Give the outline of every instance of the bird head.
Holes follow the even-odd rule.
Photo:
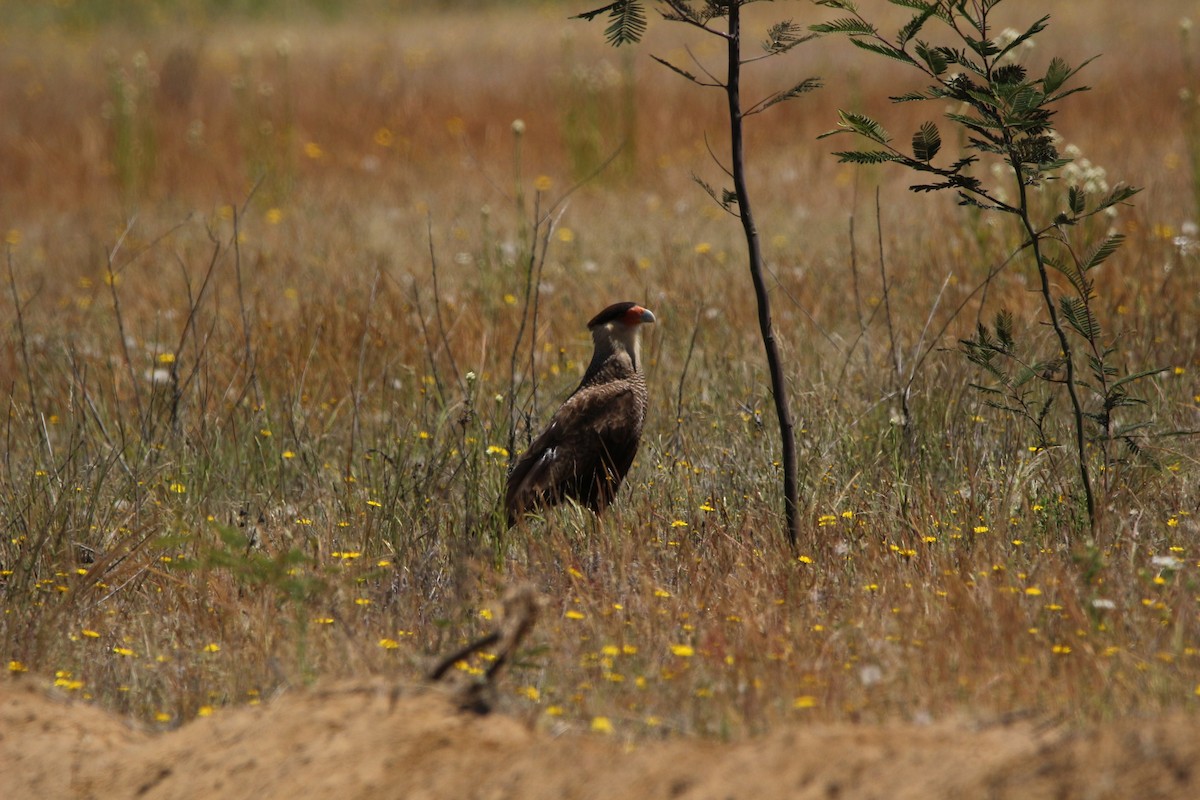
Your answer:
[[[647,309],[633,302],[621,302],[609,306],[594,317],[588,324],[588,329],[594,329],[599,326],[614,324],[620,324],[632,328],[644,323],[652,323],[656,321],[654,314]]]
[[[640,339],[639,334],[641,325],[655,322],[656,318],[651,311],[633,302],[621,302],[609,306],[599,313],[588,324],[596,346],[592,364],[597,365],[615,352],[624,351],[628,356],[635,370],[640,368]]]

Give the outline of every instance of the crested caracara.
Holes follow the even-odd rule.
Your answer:
[[[652,312],[630,301],[608,306],[588,323],[594,342],[594,355],[580,384],[555,413],[545,431],[536,438],[509,473],[505,501],[508,524],[512,527],[524,513],[570,498],[600,514],[613,500],[637,453],[647,402],[647,391],[640,359],[640,325],[656,321]]]

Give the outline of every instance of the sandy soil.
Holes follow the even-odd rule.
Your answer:
[[[60,798],[396,798],[420,800],[439,798],[686,798],[984,798],[1066,798],[1200,798],[1200,719],[1183,715],[1121,721],[1081,732],[1047,728],[1028,723],[980,725],[941,723],[923,726],[813,725],[778,731],[761,739],[729,745],[685,739],[646,744],[631,749],[605,736],[592,735],[549,736],[501,714],[482,717],[457,711],[443,693],[400,689],[382,680],[352,682],[288,693],[263,706],[225,710],[167,733],[151,733],[99,709],[46,693],[29,675],[17,680],[0,680],[0,794],[9,800]]]

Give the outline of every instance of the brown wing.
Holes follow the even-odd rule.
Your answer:
[[[644,387],[638,381],[626,380],[581,388],[558,409],[547,428],[532,444],[513,469],[508,480],[506,503],[509,525],[514,524],[524,512],[572,498],[597,512],[602,511],[614,497],[637,452],[645,409]]]

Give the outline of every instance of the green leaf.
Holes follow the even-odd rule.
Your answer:
[[[1050,17],[1047,15],[1041,18],[1022,34],[1018,36],[1001,50],[997,54],[997,59],[1002,58],[1027,40],[1044,30],[1047,26],[1048,21]]]
[[[723,187],[719,193],[709,184],[694,173],[691,177],[712,199],[726,211],[735,216],[738,215],[734,208],[738,204],[736,194],[733,190]]]
[[[1020,389],[1032,380],[1037,377],[1045,371],[1046,365],[1040,363],[1027,366],[1022,366],[1011,379],[1010,384],[1014,389]]]
[[[956,64],[963,67],[981,77],[986,77],[986,70],[972,59],[965,51],[943,46],[935,48],[938,53],[949,63]]]
[[[762,44],[764,51],[773,54],[777,54],[786,52],[800,44],[813,38],[818,34],[801,35],[803,28],[789,20],[774,24],[769,28],[766,39]]]
[[[807,78],[786,91],[780,92],[753,109],[755,113],[760,112],[776,104],[799,96],[823,87],[822,81],[818,78]]]
[[[1087,86],[1080,86],[1047,97],[1045,103],[1048,104],[1056,103],[1067,97],[1077,93],[1091,91],[1091,87]]]
[[[611,15],[611,22],[605,33],[608,42],[614,46],[639,43],[647,28],[645,13],[640,3],[633,0],[626,0],[619,9],[615,9]]]
[[[1084,301],[1077,297],[1062,296],[1059,303],[1061,313],[1071,327],[1088,341],[1094,341],[1100,337],[1101,330],[1098,322]]]
[[[943,52],[938,48],[930,48],[925,42],[918,42],[915,48],[916,54],[926,65],[935,76],[939,76],[945,73],[948,67],[948,61]]]
[[[1058,57],[1052,59],[1043,82],[1044,91],[1048,94],[1052,94],[1063,85],[1072,73],[1069,67],[1065,61]]]
[[[937,2],[930,2],[930,0],[888,0],[888,2],[895,6],[909,8],[915,10],[922,10],[932,6],[936,12],[941,3]]]
[[[685,78],[694,83],[700,84],[701,82],[697,76],[655,55],[651,55],[651,58],[677,74]]]
[[[870,42],[857,38],[852,38],[851,43],[861,49],[876,53],[901,62],[906,64],[913,65],[916,63],[913,58],[904,52],[890,45],[881,43]]]
[[[620,2],[616,2],[588,11],[582,12],[570,18],[575,19],[581,19],[587,21],[592,21],[599,15],[610,12],[617,6],[621,4]]]
[[[892,102],[897,103],[935,99],[920,91],[913,90],[902,95],[888,97]]]
[[[941,148],[942,142],[937,126],[931,122],[925,122],[914,135],[912,141],[913,152],[916,159],[927,163],[931,162]]]
[[[1141,191],[1140,189],[1132,187],[1122,184],[1118,184],[1109,195],[1100,201],[1097,205],[1090,213],[1094,214],[1104,210],[1112,206],[1123,202]]]
[[[993,74],[993,83],[998,84],[1019,84],[1024,81],[1027,75],[1026,69],[1022,66],[1018,64],[1007,64],[996,69]]]
[[[965,97],[976,109],[989,111],[993,111],[999,104],[999,98],[991,91],[983,87],[972,86],[965,89],[964,93]]]
[[[1044,254],[1043,259],[1044,263],[1059,272],[1067,278],[1080,297],[1090,297],[1092,290],[1092,285],[1076,267],[1074,263],[1068,265],[1056,258]]]
[[[918,33],[925,24],[937,11],[938,3],[920,3],[915,5],[921,10],[901,28],[896,37],[898,44],[903,47]]]
[[[842,18],[827,22],[811,25],[808,29],[816,33],[827,34],[845,34],[854,36],[861,35],[876,35],[878,31],[874,26],[861,19],[855,18]]]
[[[1015,345],[1014,346],[1013,326],[1014,318],[1012,312],[1007,309],[1003,309],[996,313],[995,324],[996,334],[999,346],[1004,352],[1009,353],[1013,352]]]
[[[946,118],[977,132],[984,136],[990,130],[996,130],[1002,128],[999,124],[965,114],[947,113]]]
[[[1022,120],[1026,119],[1039,125],[1044,121],[1036,115],[1030,113],[1039,109],[1045,98],[1044,94],[1032,86],[1024,85],[1011,96],[1009,112],[1011,116]]]
[[[1078,216],[1084,212],[1086,208],[1087,193],[1081,188],[1076,186],[1070,186],[1068,194],[1068,205],[1073,215]]]
[[[1126,237],[1122,234],[1115,234],[1109,236],[1088,255],[1080,269],[1084,272],[1089,271],[1099,266],[1112,255],[1123,243]]]
[[[588,22],[605,13],[609,15],[610,23],[605,32],[605,37],[609,44],[617,46],[639,42],[646,31],[647,26],[644,8],[639,0],[619,0],[615,2],[575,16]]]
[[[840,121],[843,126],[878,143],[885,144],[891,140],[890,134],[883,128],[881,124],[866,115],[852,112],[839,112]]]
[[[986,59],[995,55],[999,52],[999,48],[991,40],[983,39],[976,39],[972,37],[963,37],[966,44],[980,56]]]
[[[986,211],[1004,211],[1007,213],[1013,213],[1011,209],[982,201],[964,191],[958,191],[958,204],[961,206],[977,208]]]
[[[875,164],[898,161],[902,158],[896,154],[886,151],[840,151],[832,153],[839,158],[839,163],[870,164]]]
[[[1169,370],[1168,366],[1144,370],[1139,372],[1124,376],[1112,383],[1110,389],[1115,389],[1126,384],[1148,377],[1160,374]]]
[[[1047,78],[1043,79],[1043,88],[1047,96],[1047,103],[1054,103],[1075,93],[1090,90],[1089,86],[1082,86],[1055,93],[1068,80],[1097,58],[1093,57],[1086,60],[1076,68],[1070,68],[1060,59],[1053,59],[1047,74]],[[1050,85],[1045,85],[1048,80]]]

